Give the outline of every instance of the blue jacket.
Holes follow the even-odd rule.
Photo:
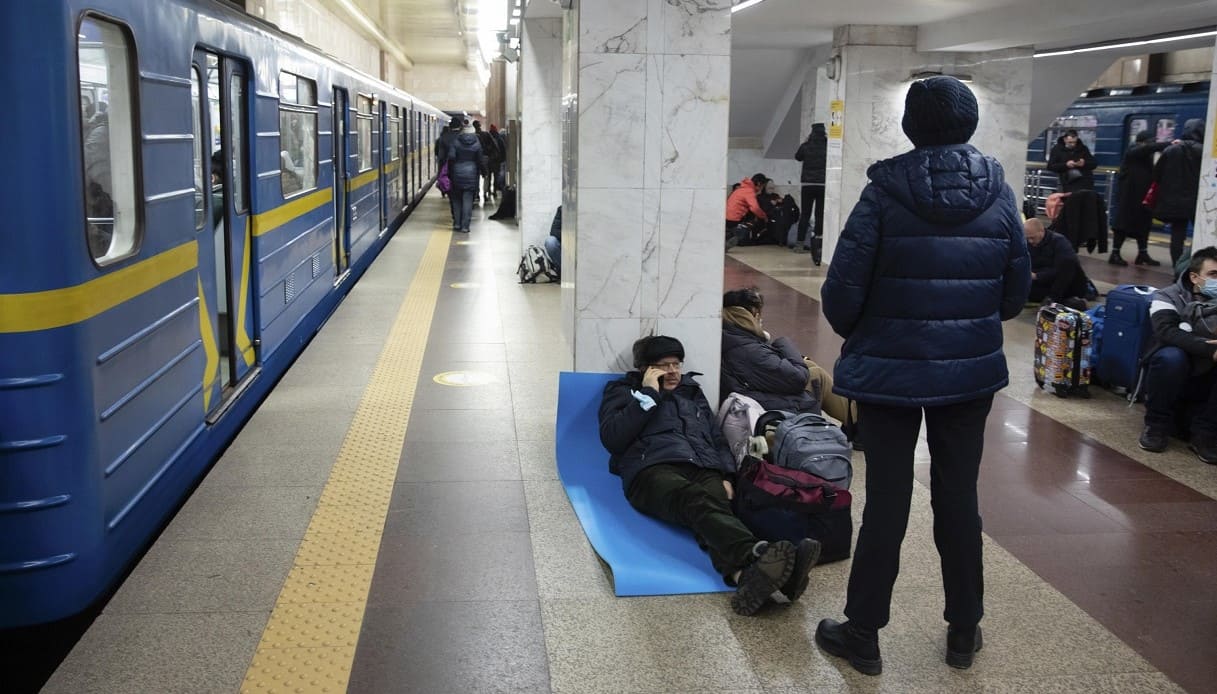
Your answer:
[[[479,176],[485,168],[484,154],[475,133],[462,133],[450,143],[448,156],[449,166],[449,176],[454,190],[470,190],[477,191],[479,186]]]
[[[822,292],[822,311],[836,332],[846,339],[834,371],[834,392],[859,401],[896,406],[941,406],[975,399],[1003,388],[1008,382],[1001,322],[1020,313],[1031,286],[1028,253],[1015,200],[998,162],[967,144],[920,148],[869,167],[869,181],[847,221],[835,251]]]

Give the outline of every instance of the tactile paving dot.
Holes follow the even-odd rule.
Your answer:
[[[292,693],[340,694],[346,691],[349,681],[350,671],[355,651],[355,647],[315,648],[264,648],[260,647],[255,654],[241,689],[242,692],[256,692],[269,694]]]

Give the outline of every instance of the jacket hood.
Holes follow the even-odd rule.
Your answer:
[[[867,174],[872,183],[891,196],[893,200],[922,220],[934,223],[961,224],[976,218],[995,203],[1006,188],[1003,170],[997,161],[982,154],[970,144],[933,147],[922,147],[890,159],[880,161],[869,167]]]
[[[1182,134],[1182,139],[1199,142],[1203,142],[1204,136],[1204,122],[1202,119],[1194,118],[1186,121],[1183,127]]]
[[[463,132],[457,136],[457,141],[465,145],[472,145],[479,142],[476,133],[470,132],[467,133]]]
[[[722,311],[722,319],[725,326],[733,326],[745,331],[755,336],[763,338],[763,332],[756,318],[748,309],[737,306],[725,307]]]
[[[812,125],[811,135],[809,135],[809,139],[818,136],[826,136],[826,129],[824,123],[816,123]]]

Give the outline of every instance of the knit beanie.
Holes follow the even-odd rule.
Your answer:
[[[956,78],[947,76],[937,76],[912,82],[906,95],[905,110],[902,121],[902,129],[916,148],[966,143],[974,133],[978,122],[978,106],[975,96],[970,89]]]
[[[680,341],[675,338],[660,335],[641,338],[633,344],[634,367],[640,371],[645,370],[646,366],[652,364],[665,357],[674,356],[683,361],[685,354],[683,346]]]

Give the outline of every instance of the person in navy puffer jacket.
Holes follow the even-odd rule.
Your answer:
[[[817,626],[816,641],[827,653],[846,658],[859,672],[875,675],[882,671],[877,632],[887,623],[911,501],[914,456],[924,409],[931,457],[931,483],[935,543],[940,553],[946,602],[948,665],[968,668],[981,645],[982,596],[981,526],[976,488],[986,420],[995,393],[1009,383],[1001,323],[1019,314],[1029,293],[1030,267],[1018,207],[999,163],[968,144],[978,121],[978,103],[966,85],[945,75],[912,83],[907,94],[902,127],[916,149],[870,166],[868,183],[844,227],[822,290],[822,312],[845,342],[835,368],[834,391],[857,401],[867,464],[865,506],[849,580],[844,624],[826,618]]]
[[[487,169],[486,158],[474,129],[466,126],[457,138],[450,144],[448,157],[449,165],[449,175],[452,185],[450,200],[454,222],[453,231],[470,233],[472,209],[477,193],[480,179]]]

